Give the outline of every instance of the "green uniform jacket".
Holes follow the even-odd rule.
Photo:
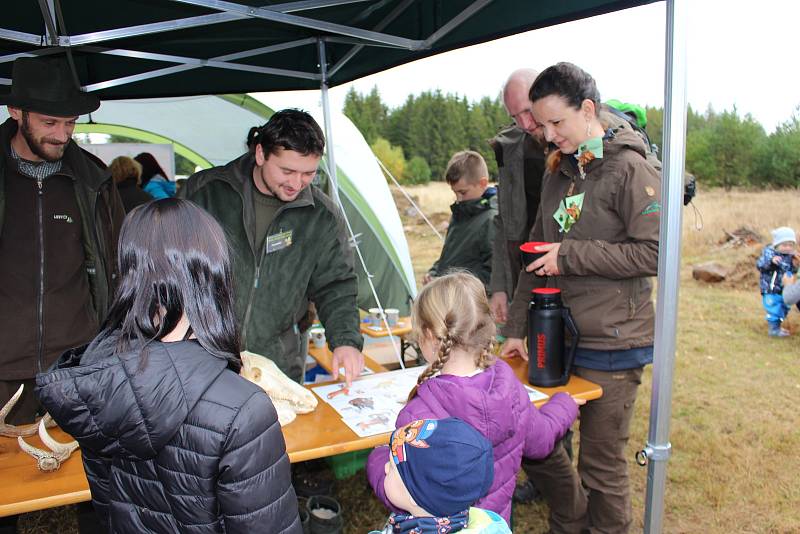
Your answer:
[[[357,302],[357,282],[343,218],[339,210],[326,195],[313,185],[302,191],[296,199],[280,207],[268,229],[265,247],[256,252],[253,235],[255,223],[252,193],[253,155],[246,154],[224,166],[201,171],[190,178],[180,194],[203,207],[213,215],[225,230],[232,251],[235,283],[237,316],[240,321],[242,348],[271,358],[290,378],[299,381],[303,373],[305,354],[301,354],[301,335],[296,322],[306,314],[308,299],[315,303],[331,349],[342,346],[362,347]],[[279,234],[282,240],[267,253],[269,243],[277,243]]]
[[[492,261],[490,286],[491,292],[506,292],[508,299],[513,296],[521,266],[519,247],[527,238],[531,228],[529,221],[533,219],[538,208],[538,197],[535,201],[535,205],[529,207],[526,192],[526,180],[531,181],[535,189],[540,189],[542,177],[544,173],[544,149],[532,137],[516,126],[512,126],[503,130],[491,141],[498,166],[498,212],[493,221],[495,238]],[[534,211],[529,218],[529,208]]]
[[[492,251],[494,240],[494,229],[493,220],[497,212],[497,197],[495,188],[488,188],[481,198],[450,205],[452,214],[445,241],[440,257],[429,270],[429,274],[434,277],[443,276],[450,268],[466,269],[480,279],[487,288],[491,274],[492,264]]]
[[[546,285],[561,288],[564,304],[570,307],[581,336],[579,347],[597,350],[624,350],[652,345],[654,340],[654,313],[651,277],[657,273],[659,241],[660,205],[660,175],[646,159],[645,142],[629,127],[611,128],[614,135],[604,140],[604,156],[586,164],[586,179],[580,177],[573,156],[563,155],[555,172],[545,174],[540,206],[530,239],[536,241],[559,242],[558,265],[561,276],[545,278],[522,271],[503,333],[508,337],[524,338],[527,330],[527,312],[531,289]],[[562,232],[553,215],[574,181],[573,195],[585,192],[580,218],[567,233]]]

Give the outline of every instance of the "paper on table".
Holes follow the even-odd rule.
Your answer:
[[[549,398],[549,395],[546,394],[529,386],[525,385],[526,390],[528,391],[529,397],[531,402],[535,402],[541,400],[545,400]]]
[[[350,428],[360,437],[365,437],[394,431],[397,414],[392,412],[376,412],[369,415],[348,417],[342,418],[343,422]]]
[[[419,375],[426,367],[417,367],[408,369],[376,374],[356,379],[349,388],[343,383],[331,384],[315,387],[311,390],[332,407],[345,419],[357,418],[355,425],[362,423],[373,417],[388,416],[390,425],[393,425],[400,410],[405,404],[409,393],[416,383]],[[380,430],[368,434],[384,432]],[[378,425],[374,421],[370,426]]]

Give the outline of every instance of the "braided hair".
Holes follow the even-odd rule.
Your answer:
[[[493,347],[496,330],[483,284],[473,275],[465,271],[456,271],[432,281],[421,290],[412,307],[412,337],[418,342],[431,338],[435,340],[437,346],[436,357],[418,379],[417,385],[410,393],[409,400],[415,396],[419,387],[430,378],[440,373],[443,367],[450,359],[452,348],[459,348],[474,355],[474,364],[484,370],[494,363]]]

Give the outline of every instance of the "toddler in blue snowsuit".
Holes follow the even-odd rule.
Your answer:
[[[797,271],[796,235],[793,229],[786,227],[781,227],[772,231],[773,240],[770,246],[765,247],[756,263],[756,265],[760,272],[760,289],[769,329],[769,335],[775,337],[785,337],[790,335],[788,331],[782,328],[781,324],[789,310],[783,299],[783,277],[786,275],[793,276]]]

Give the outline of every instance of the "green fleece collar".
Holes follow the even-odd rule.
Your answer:
[[[252,201],[252,198],[246,194],[246,187],[253,186],[252,174],[255,166],[255,156],[248,152],[219,169],[222,172],[215,172],[208,176],[208,182],[219,181],[226,183],[238,193],[242,197],[243,202]],[[310,185],[301,191],[295,200],[285,203],[283,209],[295,208],[309,206],[315,207],[315,202],[313,198],[312,185]]]

